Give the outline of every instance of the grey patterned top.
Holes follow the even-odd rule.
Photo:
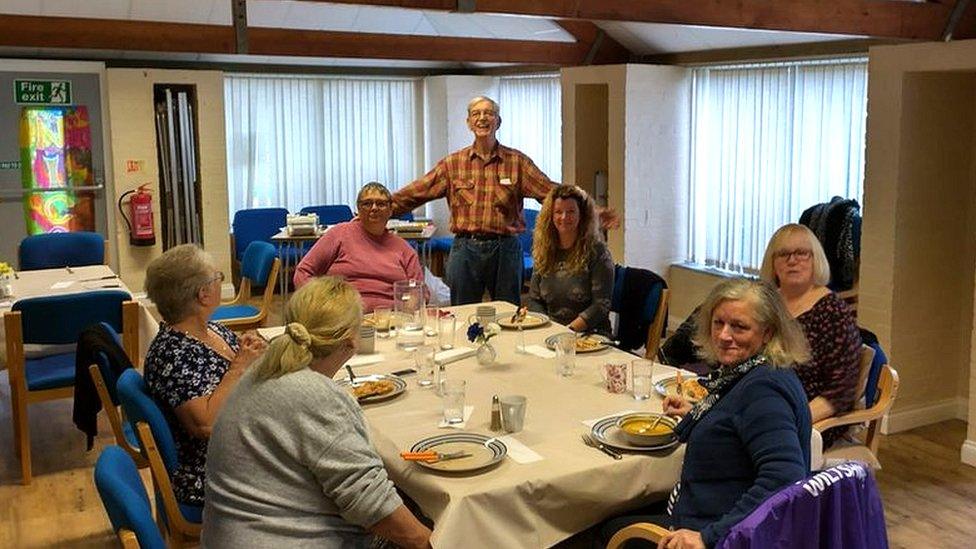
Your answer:
[[[602,240],[595,243],[586,268],[582,272],[572,273],[567,270],[564,263],[567,252],[562,250],[557,251],[557,267],[555,271],[543,276],[535,271],[531,278],[527,305],[530,310],[545,313],[555,321],[567,325],[580,315],[587,324],[587,329],[609,336],[611,331],[609,316],[614,274],[614,265],[607,246]]]

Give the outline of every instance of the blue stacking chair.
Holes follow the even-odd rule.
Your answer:
[[[145,468],[148,464],[142,454],[138,442],[138,438],[130,422],[123,420],[119,412],[119,402],[116,389],[117,377],[109,362],[108,356],[102,350],[95,353],[96,363],[89,366],[89,373],[93,381],[101,403],[111,426],[117,445],[127,453],[139,468]],[[115,336],[115,343],[121,347],[121,340],[108,323],[102,322],[104,328]]]
[[[254,241],[247,248],[241,262],[241,284],[237,294],[233,300],[220,305],[212,315],[211,320],[217,321],[232,329],[243,330],[260,326],[270,310],[271,301],[280,268],[280,260],[276,256],[276,251],[274,246],[265,242]],[[260,308],[249,304],[252,286],[264,287],[263,301]]]
[[[150,501],[135,463],[125,451],[116,446],[108,446],[101,453],[94,467],[94,481],[104,507],[119,541],[124,548],[159,549],[166,549],[162,534],[153,519]]]
[[[75,352],[70,352],[45,356],[38,358],[25,358],[24,344],[61,345],[77,343],[79,335],[87,326],[105,320],[116,333],[122,333],[126,351],[132,356],[138,356],[138,324],[139,306],[127,292],[114,290],[89,292],[22,299],[14,303],[11,311],[4,314],[4,321],[14,433],[14,444],[20,456],[23,484],[30,484],[32,479],[30,439],[27,406],[34,403],[71,397],[74,393],[75,377]]]
[[[669,290],[660,283],[646,289],[644,295],[635,296],[631,295],[626,296],[627,299],[642,299],[644,304],[639,322],[641,326],[647,325],[647,336],[644,357],[651,360],[656,359],[662,336],[666,326],[667,314],[669,302]],[[615,265],[614,285],[611,300],[611,312],[620,312],[624,299],[623,288],[627,270],[636,268]],[[615,340],[619,338],[615,334]]]
[[[353,220],[353,213],[350,207],[346,205],[318,205],[316,206],[308,206],[301,209],[299,213],[304,214],[314,213],[318,215],[320,225],[332,225]]]
[[[172,432],[161,408],[149,393],[142,375],[134,369],[128,369],[118,378],[117,388],[118,396],[128,421],[133,423],[151,472],[156,494],[157,512],[168,531],[172,544],[178,546],[198,538],[201,532],[203,507],[179,503],[172,488],[171,476],[179,466],[178,454]]]
[[[288,214],[288,210],[284,208],[257,208],[240,210],[235,213],[232,223],[234,258],[238,261],[242,261],[245,252],[250,243],[254,241],[261,241],[272,244],[271,237],[278,233],[280,229],[286,225],[286,218]]]
[[[523,259],[523,282],[526,283],[530,280],[533,272],[534,263],[532,255],[533,235],[539,210],[524,209],[523,212],[526,227],[524,232],[518,235],[522,245]]]
[[[34,270],[67,267],[73,267],[104,264],[105,258],[105,247],[104,238],[101,234],[93,232],[64,232],[34,235],[24,238],[19,245],[18,256],[20,270]]]

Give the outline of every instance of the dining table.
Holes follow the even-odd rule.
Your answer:
[[[601,375],[603,364],[629,364],[640,357],[612,347],[576,355],[574,375],[566,377],[557,374],[556,360],[546,348],[545,339],[553,334],[568,333],[568,327],[553,322],[531,329],[503,330],[489,341],[498,352],[495,362],[483,365],[473,355],[444,364],[441,377],[466,381],[465,405],[474,407],[461,428],[439,426],[443,418],[442,401],[435,388],[421,388],[414,373],[401,376],[408,388],[393,399],[362,405],[371,440],[393,482],[434,524],[431,542],[433,547],[550,547],[606,519],[666,498],[679,477],[684,451],[683,444],[653,452],[625,452],[619,461],[582,442],[595,420],[628,412],[661,412],[662,400],[657,394],[639,402],[629,393],[609,393]],[[433,471],[399,456],[426,437],[463,431],[492,437],[506,444],[509,453],[494,467],[462,474]],[[413,352],[397,348],[395,335],[376,342],[374,355],[357,355],[350,361],[356,374],[388,374],[414,367]],[[511,434],[491,431],[491,403],[494,396],[520,395],[527,398],[523,430]],[[445,308],[456,316],[458,324],[455,351],[474,345],[464,338],[469,319],[475,313],[476,304]],[[656,380],[674,375],[675,369],[655,363],[652,376]],[[503,302],[490,302],[498,315],[512,315],[517,306]],[[338,371],[337,381],[347,375],[346,370]],[[437,346],[436,336],[427,340]]]
[[[61,295],[91,291],[121,290],[133,295],[131,291],[110,267],[105,265],[86,266],[25,271],[17,271],[15,278],[11,280],[12,296],[0,298],[0,313],[10,311],[15,301],[26,298]],[[139,325],[139,352],[138,363],[144,357],[152,340],[158,331],[159,325],[146,303],[134,298],[140,304]],[[30,357],[34,357],[73,351],[74,345],[29,345],[25,346],[25,353]],[[5,332],[0,324],[0,354],[5,362],[6,357]]]

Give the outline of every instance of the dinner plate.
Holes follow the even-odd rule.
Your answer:
[[[607,348],[609,345],[610,339],[598,334],[590,334],[580,337],[579,339],[587,338],[596,341],[595,346],[589,347],[581,348],[578,339],[576,352],[577,354],[597,352]],[[556,338],[563,334],[554,334],[545,339],[545,343],[550,350],[555,350],[555,344]]]
[[[637,446],[632,444],[625,438],[624,434],[616,425],[618,418],[625,414],[621,414],[602,419],[593,425],[591,432],[592,436],[604,444],[613,448],[630,452],[641,452],[658,451],[672,448],[679,444],[677,437],[663,444],[651,446]]]
[[[498,464],[503,460],[507,453],[507,446],[498,439],[480,434],[469,432],[458,432],[433,436],[420,440],[411,447],[410,452],[421,452],[431,450],[441,453],[446,453],[462,451],[473,455],[467,457],[431,463],[420,461],[414,462],[422,467],[440,472],[458,473],[479,471]]]
[[[668,378],[660,380],[654,384],[654,388],[659,395],[664,396],[673,396],[677,394],[676,375]],[[681,396],[682,396],[691,403],[697,403],[702,399],[682,392]],[[683,381],[691,379],[700,379],[693,375],[682,375]]]
[[[397,397],[405,391],[407,386],[406,382],[398,376],[382,374],[372,374],[368,375],[356,375],[356,382],[354,386],[358,386],[364,382],[386,380],[392,382],[394,386],[393,390],[387,393],[363,397],[356,399],[362,404],[369,404],[388,400]],[[352,384],[347,378],[341,378],[335,381],[341,387],[348,389]]]
[[[521,323],[522,329],[531,329],[541,327],[549,324],[550,320],[548,316],[542,313],[530,311],[526,313],[525,319],[520,323],[511,321],[514,313],[515,312],[498,314],[494,320],[503,328],[510,329],[517,329]]]

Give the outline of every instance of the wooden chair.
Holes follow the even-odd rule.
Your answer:
[[[108,446],[103,450],[96,463],[94,470],[94,481],[100,497],[121,545],[123,548],[164,549],[165,545],[161,531],[153,521],[151,505],[137,468],[127,453],[115,446]]]
[[[170,547],[178,548],[199,539],[202,528],[202,506],[181,504],[176,498],[170,476],[178,468],[179,464],[175,441],[162,410],[149,394],[142,376],[137,370],[128,369],[120,376],[117,387],[119,399],[129,421],[135,422],[135,430],[144,456],[149,465],[157,498],[157,520],[168,534]]]
[[[636,523],[623,528],[617,531],[608,543],[607,549],[617,549],[623,546],[624,542],[634,539],[641,539],[656,544],[670,531],[667,529],[652,523]]]
[[[656,360],[660,345],[668,311],[670,289],[664,288],[661,292],[657,309],[653,320],[648,329],[647,341],[645,347],[644,358],[651,360]]]
[[[265,242],[256,241],[249,244],[242,261],[241,268],[242,279],[238,293],[234,299],[220,305],[210,319],[238,331],[259,327],[267,316],[270,306],[281,263],[274,246]],[[248,303],[252,296],[252,285],[265,287],[261,307],[257,308]]]
[[[20,459],[23,485],[31,484],[32,478],[30,437],[27,407],[33,403],[73,397],[75,380],[75,353],[71,352],[26,359],[24,344],[59,345],[76,343],[81,330],[95,322],[105,321],[117,332],[122,332],[125,351],[135,357],[138,351],[138,328],[139,306],[128,293],[120,291],[95,291],[71,294],[22,299],[14,303],[11,311],[4,314],[8,374],[11,391],[11,404],[14,433],[14,444]]]
[[[868,408],[855,410],[819,421],[812,426],[821,433],[829,428],[867,423],[867,428],[859,435],[863,438],[857,442],[839,441],[822,455],[826,465],[839,460],[857,460],[866,462],[876,469],[882,467],[876,456],[880,439],[879,434],[880,421],[890,409],[896,397],[899,381],[897,372],[886,363],[881,370],[878,382],[877,400]]]
[[[114,401],[102,373],[103,366],[99,364],[91,364],[89,368],[89,372],[113,432],[117,445],[126,452],[140,469],[148,466],[148,462],[142,453],[136,433],[132,430],[131,423],[122,419],[118,402]]]
[[[18,258],[20,270],[24,271],[33,270],[105,264],[106,260],[104,237],[100,233],[79,231],[77,232],[48,233],[29,236],[23,239],[18,246]]]

